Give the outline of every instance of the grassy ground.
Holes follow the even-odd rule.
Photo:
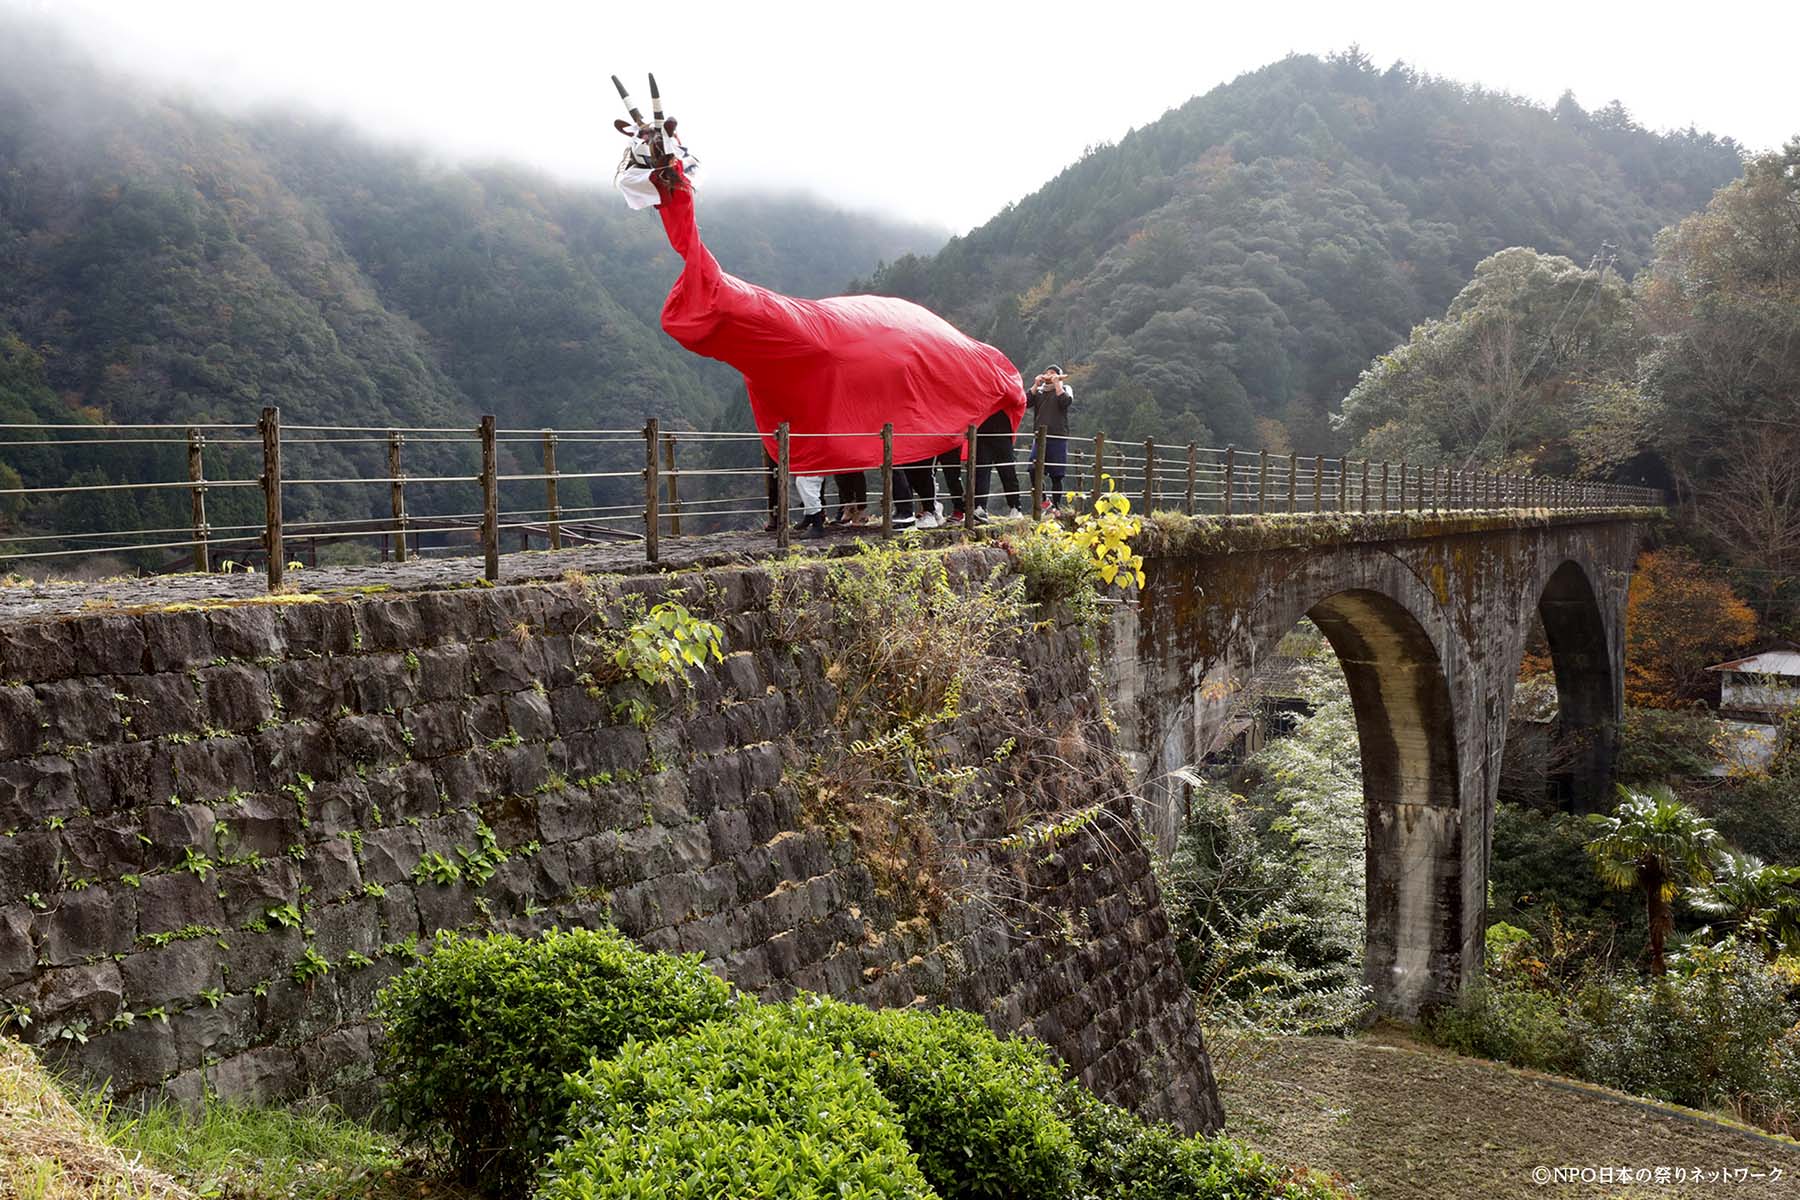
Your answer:
[[[212,1103],[194,1115],[166,1105],[143,1112],[119,1112],[90,1097],[71,1102],[40,1066],[29,1048],[0,1036],[0,1198],[7,1200],[354,1200],[468,1200],[468,1194],[436,1180],[385,1137],[328,1111],[309,1113]]]
[[[1293,1038],[1257,1045],[1221,1044],[1217,1060],[1230,1132],[1275,1158],[1342,1174],[1369,1200],[1499,1200],[1589,1197],[1759,1200],[1800,1196],[1800,1144],[1765,1138],[1719,1119],[1631,1098],[1620,1093],[1453,1055],[1391,1030],[1378,1030],[1355,1039]],[[1535,1167],[1687,1168],[1687,1184],[1535,1183]],[[1697,1183],[1693,1171],[1720,1173]]]

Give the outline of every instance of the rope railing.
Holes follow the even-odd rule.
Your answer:
[[[1015,435],[980,435],[975,426],[935,433],[897,433],[891,424],[867,433],[774,431],[772,456],[759,432],[664,430],[654,417],[641,429],[501,429],[492,415],[464,428],[283,424],[278,409],[267,408],[256,425],[0,425],[0,448],[67,452],[85,447],[161,447],[186,460],[186,477],[0,488],[0,498],[138,496],[142,506],[158,495],[187,492],[188,524],[150,521],[145,528],[35,531],[0,540],[0,561],[186,550],[193,571],[211,571],[214,549],[230,548],[241,564],[261,556],[272,592],[283,586],[290,545],[341,542],[378,540],[383,560],[479,551],[487,579],[498,579],[501,533],[516,532],[522,549],[631,540],[657,562],[661,537],[707,532],[742,517],[762,517],[778,548],[789,546],[792,499],[802,488],[790,454],[796,444],[848,438],[881,444],[880,492],[863,505],[886,537],[913,512],[947,512],[971,530],[992,493],[977,496],[978,475],[1003,488],[998,471],[1010,463],[1029,480],[1004,500],[1039,521],[1048,513],[1091,505],[1110,489],[1129,496],[1137,508],[1229,517],[1282,514],[1455,512],[1525,508],[1567,512],[1662,504],[1661,492],[1634,486],[1271,450],[1110,440],[1103,432],[1083,439],[1034,431],[1027,460],[1017,462]],[[327,494],[351,509],[368,502],[368,486],[388,488],[386,511],[347,517],[329,512],[284,521],[285,488],[300,488],[314,506]],[[208,522],[207,495],[259,493],[261,505],[235,503],[226,524]],[[925,458],[907,444],[954,438],[951,450]],[[744,494],[743,480],[763,476],[765,495]],[[308,464],[303,471],[284,471],[283,455]]]

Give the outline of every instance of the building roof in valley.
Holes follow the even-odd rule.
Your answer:
[[[1728,671],[1752,674],[1782,676],[1800,676],[1800,650],[1789,648],[1778,648],[1708,667],[1709,671]]]

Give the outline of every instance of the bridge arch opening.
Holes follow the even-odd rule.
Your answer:
[[[1565,560],[1551,573],[1538,598],[1536,608],[1548,648],[1555,681],[1557,709],[1546,776],[1547,797],[1560,807],[1583,813],[1609,808],[1613,762],[1617,751],[1620,683],[1615,674],[1612,648],[1598,599],[1586,571],[1574,560]]]
[[[1402,604],[1375,591],[1347,590],[1318,601],[1305,613],[1328,640],[1344,673],[1356,722],[1361,761],[1366,839],[1364,974],[1380,1012],[1411,1017],[1452,996],[1467,972],[1464,903],[1462,810],[1454,710],[1443,663],[1428,633]]]

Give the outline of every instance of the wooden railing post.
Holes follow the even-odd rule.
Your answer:
[[[191,525],[194,536],[193,549],[193,564],[195,572],[210,573],[209,528],[206,515],[205,500],[206,485],[203,458],[204,434],[196,428],[188,428],[187,433],[188,455],[188,472],[191,485],[190,490]]]
[[[791,532],[789,527],[790,483],[789,422],[783,422],[778,425],[776,437],[777,443],[777,481],[775,521],[777,548],[783,550],[790,548]]]
[[[1041,520],[1044,506],[1045,455],[1047,448],[1047,436],[1043,427],[1036,427],[1033,436],[1033,445],[1031,517],[1034,522]]]
[[[660,510],[660,435],[658,418],[649,417],[643,432],[645,443],[645,508],[644,512],[646,555],[649,562],[656,562],[659,556]]]
[[[481,419],[479,431],[481,445],[483,509],[482,537],[484,556],[484,578],[491,582],[499,580],[499,517],[496,418],[493,414],[484,414]]]
[[[1390,465],[1385,459],[1382,465],[1380,498],[1377,511],[1387,511],[1389,507],[1390,483]]]
[[[1185,512],[1191,516],[1195,511],[1195,502],[1197,471],[1197,457],[1198,449],[1196,443],[1190,442],[1187,448],[1187,460],[1185,502]]]
[[[285,568],[285,550],[282,521],[280,417],[278,407],[264,407],[259,424],[262,442],[264,466],[262,482],[265,504],[265,550],[267,557],[267,588],[272,593],[283,587]]]
[[[1360,487],[1359,510],[1365,512],[1369,511],[1369,484],[1370,464],[1366,457],[1362,462],[1360,477]]]
[[[1268,475],[1267,448],[1258,450],[1258,465],[1256,511],[1261,514],[1266,512],[1266,506]]]
[[[966,458],[963,475],[963,485],[964,493],[962,499],[963,523],[965,531],[972,531],[976,525],[976,464],[978,429],[976,423],[968,423],[965,432],[965,452]]]
[[[1345,457],[1339,459],[1337,509],[1341,513],[1347,511],[1349,492],[1348,486],[1349,466],[1349,460]]]
[[[556,455],[557,435],[553,430],[545,429],[542,435],[546,498],[546,528],[550,549],[561,550],[559,487]]]
[[[1235,446],[1228,445],[1224,453],[1222,499],[1222,515],[1228,516],[1232,514],[1235,477]]]
[[[1316,455],[1314,463],[1314,513],[1323,512],[1323,466],[1324,460],[1322,455]]]
[[[884,423],[882,431],[883,456],[880,472],[881,502],[881,536],[885,538],[891,537],[893,532],[894,481],[893,446],[894,426],[892,422]]]
[[[408,521],[405,504],[405,494],[402,457],[403,435],[398,431],[390,431],[387,443],[387,467],[390,491],[390,504],[396,540],[396,562],[405,563],[409,556],[407,541]]]
[[[676,435],[672,432],[662,435],[663,460],[666,471],[666,496],[671,537],[681,537],[681,513],[676,453]]]
[[[1104,489],[1102,464],[1105,445],[1105,432],[1096,432],[1094,439],[1094,470],[1090,505],[1096,507]]]
[[[1142,516],[1147,517],[1153,511],[1155,498],[1156,456],[1156,445],[1153,438],[1147,438],[1145,442],[1145,480],[1142,501]]]
[[[1297,455],[1290,451],[1288,455],[1289,461],[1289,466],[1287,482],[1287,511],[1291,514],[1297,510]]]

